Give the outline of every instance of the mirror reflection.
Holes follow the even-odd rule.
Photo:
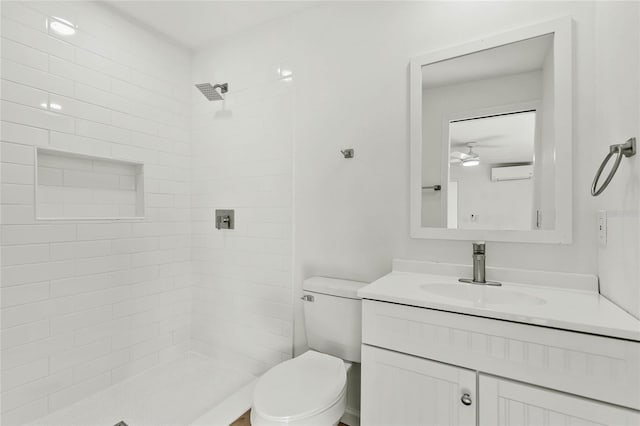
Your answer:
[[[550,34],[422,66],[422,133],[423,143],[422,174],[422,226],[455,229],[482,229],[521,230],[554,229],[554,205],[553,74],[553,35]]]

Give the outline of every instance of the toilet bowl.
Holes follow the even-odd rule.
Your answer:
[[[296,358],[286,361],[271,369],[260,378],[256,386],[251,414],[251,425],[256,426],[266,426],[287,425],[304,426],[337,425],[344,412],[346,404],[346,376],[351,364],[333,356],[311,350]]]
[[[324,426],[337,425],[345,412],[347,395],[347,374],[351,367],[351,362],[361,362],[361,322],[362,308],[361,299],[357,297],[357,292],[365,283],[322,277],[313,277],[303,281],[303,293],[305,325],[307,340],[310,350],[299,356],[275,366],[258,379],[254,392],[251,413],[251,422],[253,426],[293,425],[298,426]]]

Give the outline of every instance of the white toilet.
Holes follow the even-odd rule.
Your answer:
[[[288,425],[322,426],[337,425],[344,413],[346,405],[347,373],[351,367],[351,362],[360,362],[361,350],[361,301],[357,296],[357,290],[367,283],[320,277],[312,277],[303,282],[305,327],[310,350],[295,358],[284,362],[272,368],[259,378],[254,391],[251,413],[251,422],[253,426]]]

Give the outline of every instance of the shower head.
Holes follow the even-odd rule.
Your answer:
[[[210,83],[202,83],[195,85],[206,98],[210,101],[216,101],[224,99],[222,95],[228,92],[228,83],[218,84],[212,86]],[[218,87],[220,90],[220,92],[217,91]]]

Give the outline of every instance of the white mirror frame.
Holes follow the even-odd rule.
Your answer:
[[[412,238],[458,240],[477,240],[540,243],[553,243],[570,244],[572,240],[572,37],[572,17],[566,17],[541,23],[494,35],[457,46],[429,53],[413,58],[410,63],[410,232]],[[422,67],[429,64],[544,35],[554,34],[554,126],[556,166],[555,171],[555,201],[556,213],[555,230],[492,230],[421,227],[422,190]]]

